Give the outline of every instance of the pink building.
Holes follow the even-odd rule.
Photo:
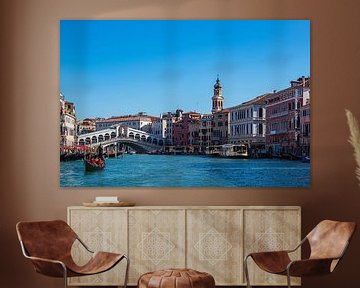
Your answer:
[[[300,110],[300,123],[301,129],[300,140],[300,144],[302,152],[302,156],[310,156],[310,101],[307,102]]]
[[[310,97],[310,78],[302,77],[294,81],[291,81],[291,86],[283,90],[269,94],[266,98],[266,149],[270,155],[278,157],[299,157],[302,155],[300,141],[300,132],[301,128],[300,121],[300,110],[302,106],[304,106]]]
[[[199,126],[196,126],[197,122],[198,124],[200,120],[200,114],[196,112],[188,112],[182,114],[182,119],[173,124],[173,138],[174,146],[179,147],[185,148],[185,149],[189,148],[195,144],[195,139],[193,138],[198,138],[198,134]],[[197,130],[197,135],[194,134],[195,130],[196,128]]]

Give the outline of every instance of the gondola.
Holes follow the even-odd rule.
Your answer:
[[[91,157],[89,158],[84,158],[84,161],[85,171],[92,171],[101,170],[105,168],[105,160],[102,156],[101,158],[97,157]],[[96,159],[100,159],[98,160],[96,162]]]

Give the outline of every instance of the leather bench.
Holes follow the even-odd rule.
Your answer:
[[[138,288],[215,288],[215,281],[212,275],[205,272],[201,272],[191,269],[165,269],[167,270],[162,270],[151,272],[146,273],[141,276],[138,281]]]

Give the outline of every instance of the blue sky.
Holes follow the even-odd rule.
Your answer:
[[[290,81],[304,75],[310,76],[310,20],[140,20],[60,20],[60,89],[66,100],[74,102],[76,106],[77,118],[82,119],[88,117],[108,117],[136,113],[143,111],[151,115],[157,116],[161,113],[178,109],[207,113],[211,112],[211,98],[213,94],[213,87],[218,73],[223,86],[224,106],[228,108],[265,93],[288,87]]]

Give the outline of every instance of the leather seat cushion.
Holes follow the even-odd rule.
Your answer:
[[[167,270],[162,270],[151,272],[146,273],[141,276],[138,281],[138,288],[211,288],[215,287],[215,281],[212,275],[205,272],[201,272],[191,269],[165,269]]]

